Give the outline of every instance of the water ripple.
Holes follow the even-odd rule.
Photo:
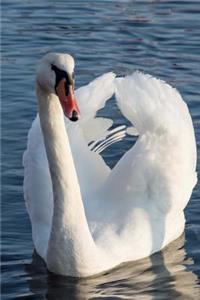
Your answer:
[[[97,278],[79,281],[51,275],[37,256],[32,254],[33,248],[30,225],[24,204],[22,187],[23,181],[22,155],[26,145],[27,132],[36,113],[36,108],[34,87],[36,62],[44,53],[55,51],[72,53],[76,59],[77,87],[86,83],[102,73],[112,70],[121,75],[131,73],[136,68],[166,80],[180,91],[188,105],[193,118],[198,149],[200,145],[200,70],[199,66],[200,60],[199,50],[200,46],[200,12],[199,1],[136,0],[80,1],[27,0],[21,1],[7,0],[2,2],[2,75],[3,79],[2,94],[2,197],[2,273],[2,295],[3,299],[66,299],[66,295],[72,299],[199,299],[199,293],[197,277],[200,276],[200,255],[199,246],[200,226],[199,221],[200,205],[199,199],[200,193],[198,185],[186,210],[187,223],[184,237],[172,244],[165,250],[154,255],[150,258],[122,266]],[[130,142],[129,140],[110,151],[104,155],[110,164],[115,164],[117,160],[129,146]],[[117,124],[121,124],[122,118],[116,107],[111,110]],[[109,106],[100,113],[105,116],[112,113]]]

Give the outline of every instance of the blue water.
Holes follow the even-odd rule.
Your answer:
[[[111,70],[121,75],[129,73],[137,68],[167,81],[178,89],[187,103],[193,119],[198,149],[200,144],[200,4],[199,0],[191,1],[160,1],[118,0],[98,1],[82,0],[75,1],[34,0],[4,0],[2,4],[2,124],[2,283],[2,299],[134,299],[200,299],[199,281],[200,275],[200,186],[196,186],[191,199],[185,211],[186,222],[185,234],[161,252],[141,261],[127,264],[100,277],[88,280],[77,280],[49,274],[41,260],[33,251],[30,223],[25,208],[22,189],[23,181],[22,155],[26,146],[27,133],[36,114],[36,105],[34,87],[36,62],[46,53],[55,51],[72,53],[76,61],[76,83],[77,87],[87,83],[95,77]],[[115,164],[130,144],[128,139],[116,147],[112,147],[104,154],[109,164]],[[114,117],[116,123],[122,123],[123,119],[112,102],[100,114]],[[200,165],[197,161],[197,171]]]

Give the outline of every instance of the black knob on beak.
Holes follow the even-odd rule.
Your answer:
[[[70,119],[71,121],[75,121],[74,122],[78,120],[78,115],[77,111],[73,110],[72,115]]]

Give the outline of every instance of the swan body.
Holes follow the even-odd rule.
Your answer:
[[[39,64],[36,81],[39,114],[34,121],[29,132],[27,148],[24,154],[24,193],[28,212],[31,220],[33,240],[37,252],[45,261],[49,270],[57,274],[80,277],[86,277],[108,270],[121,263],[146,257],[159,250],[183,233],[185,220],[183,211],[190,197],[197,180],[196,171],[196,147],[193,126],[188,109],[177,90],[160,80],[138,72],[124,78],[115,78],[114,72],[104,74],[86,86],[79,88],[73,95],[73,83],[72,76],[74,65],[73,59],[70,55],[52,53],[45,56]],[[114,93],[121,113],[134,125],[139,136],[134,146],[123,156],[112,170],[106,164],[99,153],[108,145],[123,138],[126,133],[124,127],[111,131],[112,120],[96,117],[97,112]],[[60,100],[64,83],[68,102],[63,104]],[[72,122],[67,118],[73,118],[75,109],[75,116],[81,115],[79,122]],[[73,113],[66,107],[72,100]],[[62,84],[62,73],[67,76]],[[63,112],[68,113],[66,119]],[[56,76],[60,75],[60,82]],[[70,82],[66,87],[66,80]]]

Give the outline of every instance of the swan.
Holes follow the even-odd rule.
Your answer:
[[[101,273],[127,261],[133,261],[149,256],[180,236],[184,229],[185,220],[183,211],[190,197],[197,180],[196,169],[196,145],[192,122],[187,106],[176,89],[163,81],[137,71],[123,78],[117,78],[112,71],[97,78],[87,85],[74,90],[74,59],[70,54],[49,53],[44,56],[38,65],[36,80],[36,91],[38,102],[38,114],[34,120],[28,135],[27,148],[23,156],[24,174],[24,197],[32,228],[32,235],[35,249],[45,262],[49,271],[65,276],[86,277]],[[112,120],[106,118],[97,118],[96,113],[114,93],[118,107],[133,126],[127,133],[138,136],[135,145],[123,156],[112,170],[107,166],[100,153],[109,145],[122,139],[128,131],[124,126],[112,129]]]

